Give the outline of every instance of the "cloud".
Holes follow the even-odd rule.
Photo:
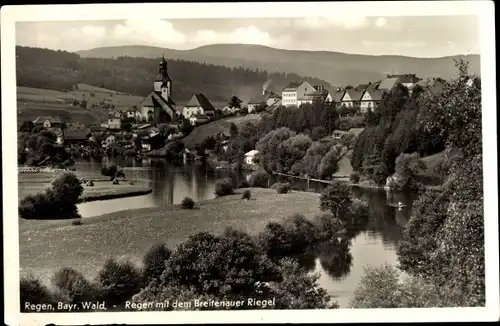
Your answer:
[[[241,27],[236,29],[231,32],[227,33],[220,32],[216,32],[212,30],[201,30],[196,32],[193,39],[194,43],[206,44],[221,43],[236,43],[259,44],[264,44],[269,45],[273,44],[273,40],[269,34],[260,30],[254,26],[249,26],[247,27]]]
[[[296,21],[295,25],[300,28],[313,29],[321,29],[331,27],[342,27],[348,29],[355,29],[365,27],[369,25],[369,21],[366,16],[353,15],[333,14],[327,17],[307,17],[300,19]]]
[[[187,38],[185,34],[175,29],[174,28],[171,22],[160,20],[155,20],[151,19],[149,20],[127,20],[124,22],[115,26],[112,32],[111,37],[115,42],[123,44],[135,44],[139,43],[151,45],[163,46],[171,44],[184,44]]]
[[[376,20],[375,25],[378,27],[382,27],[386,25],[387,23],[387,22],[386,18],[382,17],[381,17]]]

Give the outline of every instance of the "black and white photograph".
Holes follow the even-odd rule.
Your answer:
[[[4,274],[6,323],[10,325],[137,323],[289,322],[492,321],[499,319],[498,228],[494,3],[488,1],[372,2],[219,3],[24,5],[1,7]]]

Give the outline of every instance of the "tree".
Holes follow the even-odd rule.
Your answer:
[[[237,126],[233,123],[230,124],[230,130],[229,128],[230,133],[230,137],[233,138],[235,138],[238,134],[238,130]]]
[[[237,97],[238,96],[233,95],[230,100],[229,99],[228,106],[231,108],[236,108],[241,109],[242,100]]]
[[[327,130],[322,126],[317,126],[313,128],[311,134],[311,138],[316,141],[326,136],[327,134]]]
[[[330,212],[334,215],[333,216],[339,219],[345,223],[349,222],[350,218],[349,214],[350,206],[352,202],[351,197],[350,190],[347,185],[339,181],[335,181],[327,187],[325,189],[321,194],[320,199],[320,210]]]
[[[165,271],[166,267],[166,262],[171,257],[172,252],[164,243],[160,243],[151,247],[145,255],[143,259],[143,266],[144,264],[143,275],[145,284],[149,284],[153,279],[159,280],[161,275]]]
[[[262,165],[265,170],[269,172],[277,170],[278,158],[277,152],[280,144],[291,137],[295,136],[295,132],[287,128],[283,127],[272,131],[263,136],[256,144],[256,148],[260,153]]]
[[[333,174],[337,171],[338,167],[338,162],[340,158],[340,150],[339,146],[332,146],[329,150],[321,160],[319,165],[317,175],[322,179],[331,179]]]
[[[418,174],[426,169],[426,165],[420,158],[418,153],[407,154],[401,153],[396,160],[395,168],[396,174],[399,180],[399,185],[400,189],[415,189],[418,183],[417,178]]]
[[[316,141],[311,144],[303,158],[303,170],[302,172],[308,176],[315,178],[321,178],[318,169],[319,166],[325,156],[329,151],[332,145],[330,142],[324,142],[326,143]]]
[[[302,160],[306,153],[306,152],[312,143],[310,137],[302,134],[298,134],[291,137],[283,141],[277,148],[277,172],[291,174],[296,174],[300,173],[303,169]]]
[[[33,129],[34,127],[34,123],[32,121],[26,120],[28,121],[22,121],[24,122],[20,125],[19,130],[21,132],[26,132],[30,133]]]

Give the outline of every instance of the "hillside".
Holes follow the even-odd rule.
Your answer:
[[[242,66],[253,69],[264,69],[270,71],[277,71],[321,78],[333,85],[360,84],[377,80],[389,73],[414,73],[421,77],[440,77],[447,79],[455,76],[456,72],[453,59],[462,58],[470,62],[469,72],[480,75],[480,55],[471,55],[436,58],[419,58],[391,55],[376,56],[324,51],[308,51],[286,50],[257,45],[231,44],[215,44],[188,50],[177,50],[145,46],[128,46],[104,47],[76,52],[82,57],[109,58],[123,56],[152,58],[159,57],[164,54],[166,58],[190,60],[204,63],[234,67]]]
[[[232,117],[219,120],[202,125],[196,128],[186,137],[182,141],[186,147],[190,148],[194,148],[195,145],[200,143],[208,137],[216,135],[222,132],[229,134],[230,126],[232,122],[238,127],[244,123],[249,122],[256,123],[260,121],[261,116],[256,114],[250,114],[245,116]]]
[[[82,58],[76,53],[18,46],[16,50],[17,86],[50,89],[65,91],[72,91],[75,85],[82,83],[123,93],[145,96],[152,91],[154,80],[158,73],[159,58],[142,58],[122,57],[115,59],[89,58]],[[236,67],[230,68],[225,66],[188,61],[184,58],[177,60],[168,58],[168,71],[173,83],[173,98],[178,105],[182,106],[197,92],[203,92],[209,100],[215,103],[227,103],[230,98],[235,95],[246,101],[262,91],[263,84],[272,79],[272,88],[277,92],[290,82],[304,79],[312,84],[322,84],[326,87],[332,87],[326,81],[313,77],[306,77],[291,73],[287,74],[283,73],[271,72],[243,67]],[[98,93],[98,89],[94,88],[91,92]]]
[[[128,108],[139,104],[143,97],[126,94],[85,84],[77,84],[72,91],[66,92],[55,90],[17,86],[17,99],[18,121],[21,123],[26,120],[33,120],[39,116],[60,116],[65,122],[81,122],[85,124],[98,124],[109,116],[107,107],[112,106],[117,109]],[[86,107],[79,105],[73,105],[74,101],[83,102],[87,103]]]

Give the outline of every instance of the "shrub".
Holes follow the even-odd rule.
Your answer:
[[[342,230],[343,226],[342,222],[337,218],[329,214],[323,214],[315,217],[314,222],[316,229],[316,237],[321,241],[328,241],[337,237],[338,233]]]
[[[62,201],[69,204],[75,204],[78,202],[78,198],[82,195],[83,191],[83,187],[81,181],[77,178],[75,174],[71,173],[64,173],[59,177],[55,179],[52,183],[52,189],[56,197],[55,199],[60,202],[58,204]]]
[[[18,212],[19,210],[19,216],[24,219],[51,219],[53,212],[54,204],[51,200],[52,198],[43,193],[41,193],[34,195],[29,195],[22,199],[19,205]]]
[[[399,281],[399,273],[393,266],[385,265],[378,268],[369,267],[365,269],[365,273],[355,291],[354,297],[350,302],[350,307],[355,308],[420,308],[439,307],[446,306],[445,302],[440,298],[438,289],[432,285],[425,283],[422,279],[411,277],[406,279],[402,282]]]
[[[44,304],[51,303],[55,301],[53,295],[46,286],[41,283],[39,279],[37,279],[31,276],[21,278],[20,283],[20,299],[21,311],[26,311],[25,306],[26,303],[35,304]]]
[[[354,172],[350,174],[350,181],[356,184],[360,181],[360,178],[359,173],[355,172]]]
[[[164,244],[156,244],[151,247],[145,255],[143,259],[144,268],[143,273],[143,278],[146,284],[148,284],[154,279],[158,280],[166,268],[166,262],[170,257],[172,253],[170,249]]]
[[[71,224],[75,226],[79,226],[83,224],[82,223],[81,217],[80,219],[73,220]]]
[[[215,195],[218,197],[225,196],[233,194],[233,187],[232,182],[233,181],[228,178],[224,179],[221,179],[217,180],[215,188]]]
[[[287,183],[277,183],[275,187],[278,194],[285,194],[289,192],[290,188],[289,184]]]
[[[248,182],[245,180],[241,180],[238,184],[237,188],[248,188],[250,186]]]
[[[250,200],[251,198],[251,194],[250,190],[245,190],[242,195],[241,199]]]
[[[182,200],[181,205],[182,209],[193,209],[195,204],[194,200],[189,197],[186,197]]]
[[[131,298],[135,294],[139,292],[141,283],[141,273],[130,261],[118,262],[112,259],[108,259],[99,273],[97,278],[102,290],[103,300],[112,305],[118,305]]]
[[[117,171],[117,169],[116,165],[111,165],[108,167],[102,167],[101,169],[101,173],[102,175],[110,177],[114,177]]]
[[[265,170],[261,169],[253,172],[250,177],[249,184],[252,187],[257,187],[266,188],[268,187],[269,179],[269,175]]]
[[[70,268],[62,268],[53,276],[52,281],[53,284],[67,300],[71,303],[78,303],[95,300],[97,297],[97,291],[96,287],[91,284],[82,274]]]
[[[304,252],[308,247],[316,242],[318,240],[316,226],[303,215],[299,214],[296,214],[284,220],[283,225],[286,233],[290,242],[290,248],[293,254],[297,253]]]

